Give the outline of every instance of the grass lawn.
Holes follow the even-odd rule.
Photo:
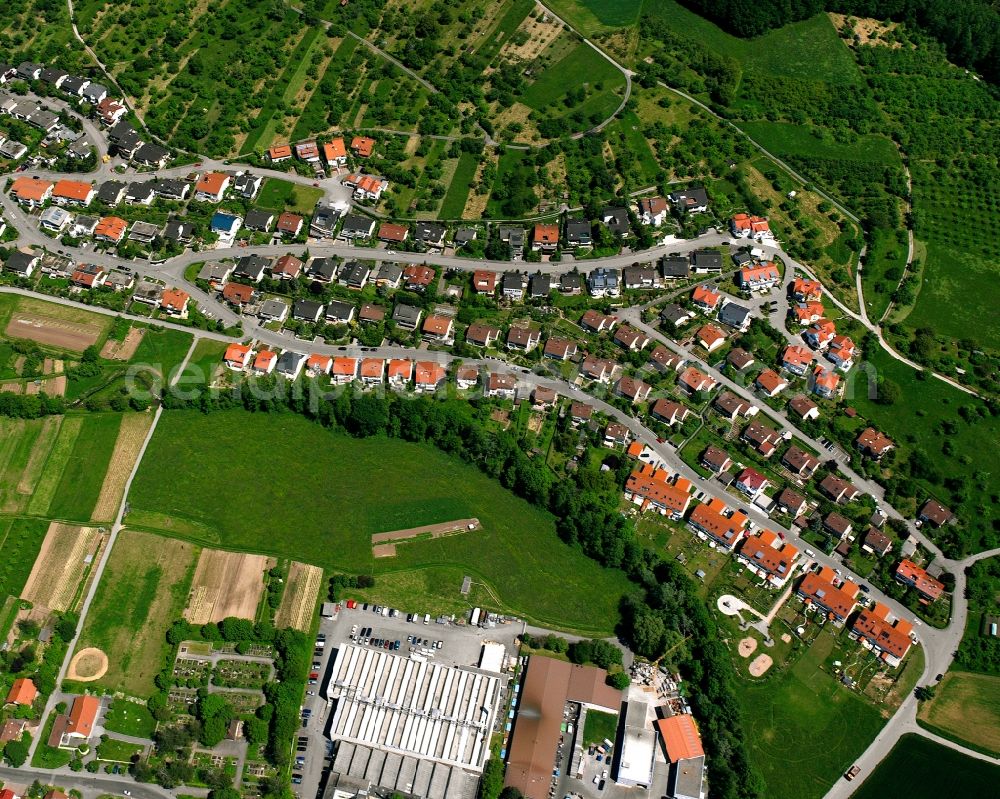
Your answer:
[[[106,714],[104,726],[109,731],[137,737],[150,738],[155,730],[156,723],[145,704],[140,704],[119,698],[114,700]]]
[[[941,797],[985,797],[994,795],[1000,778],[1000,767],[969,757],[914,734],[906,734],[854,794],[855,799],[937,799]]]
[[[438,216],[442,219],[460,219],[466,204],[468,196],[479,162],[477,157],[470,153],[463,153],[460,157],[450,185],[442,203]]]
[[[919,720],[935,732],[995,755],[1000,754],[1000,677],[989,675],[950,671],[936,688],[935,699],[922,704],[919,713]]]
[[[825,630],[791,668],[759,683],[747,683],[738,691],[743,703],[743,716],[751,758],[767,785],[766,795],[770,799],[805,799],[823,796],[840,773],[849,768],[853,759],[865,749],[884,724],[884,720],[876,709],[819,668],[835,644],[835,637]],[[782,744],[788,741],[797,741],[792,749]]]
[[[755,140],[777,156],[798,156],[808,158],[824,158],[868,162],[898,166],[900,162],[898,153],[892,142],[886,137],[873,134],[859,137],[854,143],[837,142],[832,135],[817,134],[820,129],[812,126],[780,122],[756,121],[743,121],[738,125]]]
[[[906,319],[907,327],[930,327],[938,335],[960,339],[972,339],[978,346],[995,347],[1000,333],[1000,320],[995,312],[995,295],[996,263],[958,248],[934,242],[927,242],[927,259],[923,273],[923,282],[914,308]]]
[[[182,362],[194,338],[191,334],[180,331],[150,325],[146,330],[140,343],[129,363],[133,365],[138,364],[148,364],[152,366],[162,375],[169,377],[172,370]]]
[[[630,587],[622,573],[606,570],[556,538],[552,518],[518,498],[475,469],[431,447],[389,439],[357,440],[331,433],[301,417],[289,414],[253,415],[240,411],[206,414],[172,410],[163,415],[132,488],[130,524],[230,549],[259,552],[351,572],[393,573],[372,592],[379,597],[410,579],[412,600],[427,599],[427,580],[450,568],[448,584],[432,584],[433,602],[445,594],[458,603],[461,576],[466,573],[498,596],[490,605],[521,614],[539,623],[595,633],[610,633],[618,617],[618,600]],[[371,554],[370,534],[477,516],[484,529],[472,533],[399,545],[396,556],[375,561]],[[237,502],[219,501],[236,486],[247,487]]]
[[[166,630],[175,619],[179,618],[186,602],[196,559],[196,547],[187,542],[133,531],[122,531],[114,546],[81,635],[78,649],[97,646],[109,656],[109,669],[105,676],[89,685],[123,691],[136,696],[148,696],[153,690],[153,679],[163,666]]]
[[[587,37],[619,28],[630,26],[637,22],[642,2],[635,0],[551,0],[546,5],[561,18]]]
[[[139,754],[143,751],[144,747],[139,744],[133,744],[113,738],[107,740],[102,742],[97,746],[96,753],[99,760],[125,763],[130,762],[133,756]]]
[[[49,525],[48,521],[41,519],[0,517],[0,597],[6,595],[19,596],[30,573],[47,531]]]
[[[57,713],[50,713],[42,731],[40,740],[31,761],[31,766],[38,768],[57,768],[67,765],[73,758],[73,752],[69,750],[56,748],[48,746],[46,742],[51,734]]]
[[[315,207],[316,203],[322,196],[322,190],[318,188],[305,186],[269,177],[264,183],[256,202],[257,207],[281,212],[287,210],[302,214],[311,214]]]
[[[583,735],[583,746],[587,747],[591,744],[600,744],[604,739],[615,740],[618,723],[618,715],[594,710],[588,708],[586,716]]]
[[[624,76],[606,59],[586,44],[579,43],[563,58],[543,71],[540,76],[523,91],[519,100],[530,108],[540,111],[553,112],[552,104],[576,86],[567,82],[567,76],[573,75],[586,76],[588,83],[593,90],[599,82],[603,86],[599,96],[618,88],[624,84]]]
[[[91,413],[86,415],[66,464],[49,508],[52,518],[89,521],[104,480],[105,472],[115,446],[122,417],[116,413]]]
[[[866,254],[862,276],[865,297],[869,318],[873,320],[881,319],[899,282],[898,272],[901,276],[906,262],[907,248],[906,230],[890,231],[877,229],[872,232],[873,241]]]

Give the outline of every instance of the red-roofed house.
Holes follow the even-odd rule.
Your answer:
[[[329,166],[345,166],[347,159],[347,154],[343,138],[338,137],[323,145],[324,158]]]
[[[895,578],[902,583],[914,587],[923,599],[928,602],[932,602],[936,600],[944,593],[945,587],[940,581],[930,576],[924,569],[908,559],[903,559],[897,567],[895,573]]]
[[[705,391],[711,391],[717,384],[713,378],[703,373],[693,366],[688,366],[681,374],[678,379],[679,384],[690,393],[695,393]]]
[[[276,366],[278,357],[277,353],[269,350],[262,350],[257,353],[252,366],[252,372],[258,375],[264,375],[272,373]]]
[[[811,390],[818,395],[825,398],[832,398],[837,396],[840,384],[840,376],[835,371],[827,369],[821,366],[816,366],[813,372],[811,380]]]
[[[76,205],[86,207],[92,202],[97,193],[93,185],[84,182],[62,179],[55,184],[52,193],[52,201],[59,205]]]
[[[792,297],[797,301],[802,302],[820,301],[822,294],[822,284],[818,281],[807,278],[796,277],[791,286]]]
[[[639,216],[642,223],[646,225],[659,226],[666,220],[668,212],[668,205],[666,199],[662,197],[643,198],[639,202]]]
[[[114,244],[118,244],[126,234],[128,223],[123,219],[113,216],[106,216],[100,220],[94,230],[94,238],[100,240],[109,242]]]
[[[376,142],[374,139],[362,136],[357,136],[352,139],[351,148],[357,157],[367,158],[371,156]]]
[[[309,163],[317,163],[320,159],[320,155],[318,146],[315,140],[309,140],[295,144],[295,152],[298,158]]]
[[[163,312],[170,316],[181,318],[186,318],[188,314],[188,305],[190,298],[187,292],[179,289],[168,289],[163,292],[160,302],[160,307]]]
[[[224,287],[222,293],[223,299],[227,302],[238,307],[244,304],[252,302],[255,292],[254,287],[247,285],[233,282],[229,282]]]
[[[778,373],[771,369],[764,369],[757,377],[754,385],[769,397],[774,397],[783,390],[788,387],[788,382],[781,377]]]
[[[853,366],[856,349],[855,345],[849,337],[844,335],[836,335],[830,342],[829,347],[825,355],[827,359],[834,363],[837,368],[843,371],[847,371]]]
[[[671,426],[677,423],[682,423],[691,412],[687,407],[679,403],[669,400],[661,398],[654,403],[650,410],[650,414],[666,424]]]
[[[697,532],[712,539],[717,543],[730,551],[734,549],[745,533],[745,527],[748,520],[746,516],[739,512],[730,510],[719,498],[712,498],[708,503],[696,505],[687,523]]]
[[[451,338],[453,333],[453,321],[451,317],[435,315],[428,315],[424,321],[422,331],[424,336],[436,340],[445,341]]]
[[[615,388],[616,393],[634,403],[644,402],[647,399],[652,389],[652,387],[641,380],[625,375],[620,378]]]
[[[740,472],[734,483],[735,487],[753,500],[770,485],[769,481],[764,475],[752,468],[747,467]]]
[[[221,201],[225,192],[229,187],[231,181],[231,177],[225,173],[215,172],[206,172],[196,184],[194,199],[200,201],[217,203]]]
[[[889,437],[872,427],[868,427],[860,433],[855,442],[857,446],[862,453],[875,460],[879,460],[889,451],[894,448],[894,443]]]
[[[37,689],[33,682],[30,678],[18,678],[14,682],[8,694],[6,701],[9,704],[26,705],[30,706],[38,695]]]
[[[704,312],[709,312],[717,309],[722,295],[708,284],[702,284],[694,288],[692,294],[692,303]]]
[[[334,383],[341,385],[351,383],[357,375],[358,365],[358,359],[351,357],[335,357],[333,363],[331,370],[331,377]]]
[[[415,374],[414,378],[415,390],[419,392],[424,392],[433,391],[442,385],[446,377],[446,370],[441,364],[430,361],[420,361],[415,364]]]
[[[233,343],[228,346],[223,359],[226,366],[233,370],[240,371],[246,368],[250,356],[252,351],[250,346],[237,343]]]
[[[559,238],[559,226],[556,224],[535,224],[532,239],[532,250],[546,252],[554,252],[558,246]]]
[[[292,148],[288,145],[276,145],[268,149],[268,159],[273,163],[277,163],[288,160],[292,158]]]
[[[359,371],[359,376],[362,382],[366,385],[379,385],[382,383],[385,370],[385,361],[380,358],[374,358],[370,357],[361,359]]]
[[[734,216],[731,220],[730,225],[730,229],[734,236],[741,238],[751,238],[755,240],[760,241],[774,238],[766,218],[741,213]]]
[[[781,275],[776,265],[772,261],[755,266],[745,267],[737,272],[737,282],[745,291],[758,291],[767,290],[781,283]]]
[[[284,212],[279,216],[275,229],[277,233],[294,238],[301,232],[304,222],[303,217],[290,212]]]
[[[607,330],[609,331],[613,329],[618,320],[614,316],[602,314],[598,311],[592,309],[585,312],[580,321],[581,327],[592,332],[599,333]]]
[[[811,572],[804,577],[797,589],[798,595],[809,605],[817,607],[837,624],[842,624],[852,612],[857,603],[858,586],[851,582],[840,580],[832,568],[824,566],[817,572]]]
[[[856,637],[867,648],[871,650],[892,667],[898,667],[912,645],[912,625],[907,621],[893,617],[889,608],[881,603],[876,603],[873,609],[863,609],[851,627],[852,637]]]
[[[307,360],[305,366],[307,373],[314,377],[323,374],[328,375],[332,369],[333,359],[331,356],[319,354],[311,354]]]
[[[394,388],[404,388],[408,385],[413,373],[413,362],[408,359],[393,359],[388,362],[387,373],[388,383]]]
[[[816,349],[821,350],[829,346],[836,335],[836,331],[835,324],[829,319],[824,318],[815,322],[803,335],[806,342]]]
[[[797,375],[804,375],[814,360],[814,356],[807,348],[797,345],[790,345],[784,349],[782,356],[782,366],[790,372]]]
[[[665,470],[658,470],[649,464],[643,463],[638,470],[632,472],[625,484],[625,498],[644,509],[649,509],[675,520],[680,520],[686,511],[691,500],[691,494],[667,482],[668,474]]]
[[[640,330],[627,325],[623,325],[614,333],[614,341],[628,351],[638,351],[643,349],[651,341],[650,337]]]
[[[278,258],[271,264],[270,269],[272,277],[283,280],[291,280],[299,276],[302,270],[303,262],[297,257],[287,254]]]
[[[780,587],[786,584],[792,573],[800,553],[798,549],[785,541],[777,534],[770,530],[764,529],[757,534],[746,538],[737,556],[760,573],[774,586]]]
[[[821,302],[815,301],[811,301],[806,303],[802,303],[790,308],[790,312],[801,326],[806,326],[816,322],[825,316],[825,309]]]
[[[472,280],[472,284],[474,291],[478,294],[492,295],[496,292],[497,276],[495,272],[483,270],[477,270],[473,273]]]
[[[100,706],[100,701],[97,697],[89,695],[83,695],[75,698],[69,714],[69,722],[65,729],[64,738],[77,738],[88,739],[92,735],[94,726]]]
[[[699,344],[710,353],[721,347],[725,344],[726,337],[722,330],[714,325],[706,324],[699,329],[695,335]]]
[[[10,194],[21,204],[31,208],[41,205],[52,196],[54,184],[49,181],[27,176],[20,176],[15,179],[11,185]]]

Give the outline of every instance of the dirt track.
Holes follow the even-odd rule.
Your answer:
[[[388,542],[405,540],[428,534],[433,538],[441,537],[446,535],[468,531],[471,525],[473,530],[481,528],[478,518],[471,518],[401,530],[373,534],[371,538],[373,545]]]
[[[100,327],[33,313],[16,312],[11,318],[5,332],[8,337],[31,340],[41,344],[76,352],[81,352],[96,342],[101,332]]]
[[[145,328],[136,328],[132,327],[127,333],[125,339],[119,342],[111,339],[107,340],[101,349],[100,356],[106,359],[127,361],[133,356],[143,338],[145,332]]]

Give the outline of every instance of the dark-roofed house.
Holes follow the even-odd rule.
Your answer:
[[[691,266],[694,272],[698,274],[715,273],[721,272],[723,267],[723,256],[721,252],[714,250],[697,250],[690,253],[690,258]]]
[[[319,320],[323,312],[324,307],[322,303],[311,300],[294,300],[292,315],[295,320],[313,323]]]
[[[337,210],[331,206],[324,204],[317,204],[310,222],[310,234],[317,237],[326,238],[332,236],[339,216]]]
[[[742,332],[744,332],[749,329],[752,316],[751,309],[733,302],[726,302],[718,314],[718,320],[722,323]]]
[[[624,238],[630,235],[631,230],[627,208],[609,206],[602,209],[600,217],[601,221],[607,228],[614,235]]]
[[[668,197],[670,203],[684,213],[702,213],[708,210],[709,200],[706,190],[700,186],[677,190],[669,194]]]
[[[561,293],[572,295],[577,295],[581,293],[583,281],[581,275],[575,272],[572,272],[561,275],[559,283],[559,289]]]
[[[929,499],[919,511],[918,517],[921,522],[932,524],[935,527],[939,527],[950,522],[954,519],[954,514],[946,507],[937,502],[935,499]]]
[[[97,194],[97,199],[102,203],[113,206],[119,204],[122,200],[126,192],[127,188],[126,184],[118,181],[111,180],[102,184]]]
[[[779,433],[756,418],[747,427],[743,432],[742,438],[756,448],[758,452],[766,458],[773,454],[781,437]]]
[[[851,501],[860,493],[855,487],[846,481],[832,474],[822,480],[819,485],[819,490],[829,498],[835,502],[839,503]]]
[[[274,222],[275,217],[273,212],[268,210],[252,209],[246,213],[244,221],[244,227],[254,231],[269,232]]]
[[[233,273],[234,277],[246,280],[255,283],[259,282],[270,265],[270,260],[257,255],[251,255],[242,257],[238,260]]]
[[[792,445],[782,457],[781,463],[793,474],[801,478],[811,478],[821,463],[818,459],[801,449],[796,445]]]
[[[755,363],[755,359],[753,355],[742,348],[736,347],[729,352],[726,359],[729,364],[738,371],[742,371]]]
[[[344,218],[340,233],[339,238],[351,240],[371,238],[375,230],[375,220],[355,214],[348,214]]]
[[[591,247],[593,242],[590,222],[585,220],[571,219],[567,219],[565,226],[565,234],[567,246],[572,248],[583,247]]]
[[[779,493],[775,499],[777,509],[781,512],[794,518],[798,517],[805,512],[807,506],[806,499],[801,495],[789,488],[785,488]]]
[[[836,512],[832,512],[823,519],[823,529],[839,540],[842,540],[849,535],[852,529],[852,522]]]
[[[862,550],[872,553],[879,557],[883,557],[891,551],[892,545],[892,541],[890,537],[874,527],[871,527],[866,533],[862,545]]]
[[[666,256],[660,262],[660,270],[662,277],[667,280],[687,279],[690,275],[690,262],[688,258],[679,256]]]
[[[326,283],[332,282],[337,272],[337,259],[332,257],[316,257],[309,260],[307,271],[308,276],[313,280]]]
[[[397,304],[394,309],[392,315],[392,319],[397,326],[407,330],[415,330],[419,324],[422,314],[421,309],[403,304]]]
[[[444,247],[445,237],[447,230],[445,226],[437,223],[422,221],[418,221],[414,227],[413,241],[425,249],[441,249]]]
[[[182,180],[170,179],[161,179],[154,182],[152,187],[154,192],[158,197],[170,200],[179,201],[185,199],[190,189],[190,184]]]
[[[731,457],[723,450],[711,445],[701,454],[700,462],[704,467],[717,474],[722,473],[733,464]]]
[[[693,319],[694,315],[691,311],[679,305],[670,303],[664,306],[660,312],[659,317],[662,323],[668,323],[675,327],[680,327]]]
[[[132,156],[132,160],[139,165],[159,169],[165,165],[169,159],[169,152],[162,146],[152,143],[144,143],[133,152]]]
[[[741,417],[749,417],[755,415],[759,409],[751,402],[742,398],[730,391],[723,391],[716,398],[713,403],[713,407],[723,416],[731,421]]]

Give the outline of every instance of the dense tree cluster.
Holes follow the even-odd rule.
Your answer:
[[[969,602],[970,616],[978,621],[983,617],[979,614],[996,616],[1000,615],[1000,603],[997,599],[1000,594],[1000,558],[994,557],[978,561],[967,570],[967,587],[966,591]],[[959,667],[970,671],[1000,674],[1000,638],[986,633],[986,631],[969,626],[958,650],[956,662]]]

